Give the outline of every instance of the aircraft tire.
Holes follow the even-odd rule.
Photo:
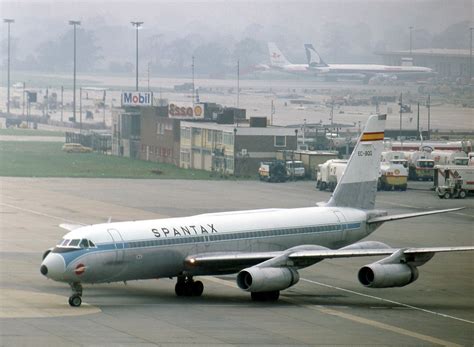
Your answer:
[[[203,283],[200,281],[196,281],[189,285],[192,287],[192,296],[201,296],[203,292],[204,288]]]
[[[73,307],[77,307],[81,306],[82,302],[82,300],[81,296],[75,294],[69,297],[69,305]]]
[[[178,281],[175,286],[175,292],[177,296],[184,296],[185,294],[185,283],[183,282]]]

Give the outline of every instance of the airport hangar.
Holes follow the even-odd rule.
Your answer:
[[[428,48],[424,49],[414,49],[410,52],[409,50],[391,51],[384,51],[376,52],[376,54],[382,56],[384,65],[402,65],[405,59],[412,58],[411,63],[415,66],[421,66],[431,68],[438,73],[438,77],[443,79],[452,80],[459,78],[469,79],[470,73],[470,51],[467,49],[449,49]]]

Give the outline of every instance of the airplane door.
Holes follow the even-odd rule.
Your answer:
[[[341,231],[341,240],[344,240],[346,237],[346,220],[344,215],[339,211],[334,211],[334,213],[338,219]]]
[[[111,237],[114,243],[116,251],[116,260],[117,264],[122,262],[124,261],[125,253],[124,241],[119,231],[115,229],[109,229],[107,230]]]

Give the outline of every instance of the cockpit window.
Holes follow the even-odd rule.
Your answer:
[[[68,246],[71,247],[77,247],[79,245],[80,241],[79,239],[75,239],[71,241]]]
[[[70,241],[69,239],[65,239],[61,240],[58,244],[58,246],[67,246]]]
[[[79,245],[82,248],[87,248],[89,247],[89,243],[87,239],[82,239]]]
[[[92,247],[96,247],[94,243],[93,242],[89,240],[89,246]]]

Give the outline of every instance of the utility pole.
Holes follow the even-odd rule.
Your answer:
[[[471,27],[469,28],[470,32],[470,58],[469,63],[470,61],[469,70],[469,84],[473,83],[472,82],[472,64],[473,46],[473,33],[474,27]],[[472,93],[472,88],[471,91]]]
[[[419,138],[420,126],[420,104],[418,101],[417,106],[417,138]]]
[[[136,91],[138,91],[138,31],[140,26],[142,26],[144,22],[132,21],[131,24],[136,27]]]
[[[74,48],[73,52],[74,56],[73,73],[73,121],[75,124],[76,120],[76,29],[77,25],[80,25],[81,23],[80,21],[70,20],[68,24],[73,25],[74,29]]]
[[[430,110],[431,104],[430,95],[429,93],[427,101],[428,115],[428,135],[427,137],[429,141],[431,139],[431,135],[430,130],[431,132],[430,123]]]
[[[194,108],[195,98],[195,80],[194,71],[195,65],[194,61],[195,59],[193,54],[192,59],[192,103]]]
[[[7,23],[8,27],[8,50],[7,75],[7,115],[10,115],[10,71],[11,51],[11,46],[10,41],[11,43],[10,30],[10,26],[13,22],[14,24],[14,19],[4,19],[4,23]]]
[[[63,122],[63,111],[64,107],[63,100],[64,87],[62,85],[61,87],[61,122]]]
[[[402,98],[402,94],[401,92],[399,100],[400,108],[399,115],[400,113],[399,126],[399,138],[401,142],[402,140],[402,111],[403,105]]]
[[[237,108],[239,108],[239,104],[240,90],[240,63],[238,59],[237,62]]]

